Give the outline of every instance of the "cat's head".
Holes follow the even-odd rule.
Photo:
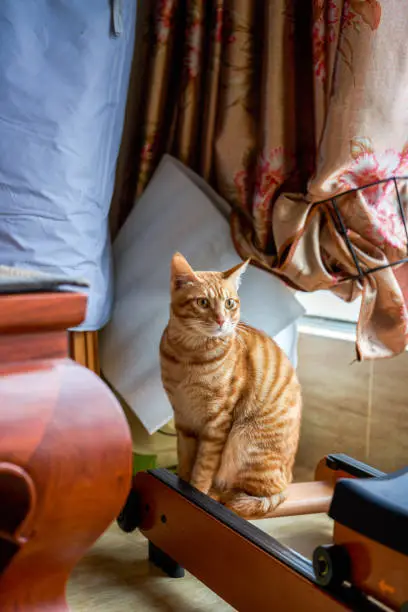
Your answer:
[[[190,334],[208,337],[221,337],[231,334],[240,320],[240,301],[238,295],[238,290],[242,275],[248,266],[249,260],[239,264],[233,268],[224,272],[209,271],[205,272],[193,270],[186,260],[180,253],[176,253],[173,257],[171,264],[171,307],[172,315]]]

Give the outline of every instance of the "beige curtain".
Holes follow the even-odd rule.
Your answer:
[[[253,256],[255,263],[279,275],[290,285],[303,291],[330,289],[349,301],[363,294],[357,341],[357,358],[362,359],[390,356],[402,352],[407,344],[407,310],[403,295],[407,274],[405,266],[386,267],[370,274],[365,272],[406,258],[407,238],[401,213],[407,209],[408,141],[408,55],[407,50],[408,12],[402,0],[184,0],[145,1],[137,75],[141,94],[121,186],[120,204],[123,217],[147,184],[163,153],[170,152],[204,176],[232,206],[231,226],[236,248],[242,257]]]

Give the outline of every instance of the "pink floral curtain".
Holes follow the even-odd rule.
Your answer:
[[[403,217],[407,210],[408,142],[408,9],[400,0],[267,0],[258,3],[249,0],[151,0],[143,38],[145,63],[141,78],[144,100],[138,116],[139,131],[129,163],[123,198],[125,207],[144,189],[163,153],[168,151],[201,174],[232,204],[231,228],[238,253],[284,279],[289,285],[305,292],[328,288],[347,301],[363,295],[357,342],[357,357],[363,359],[390,356],[402,352],[407,344],[407,310],[404,298],[408,286],[406,267],[396,263],[407,257],[407,237]]]

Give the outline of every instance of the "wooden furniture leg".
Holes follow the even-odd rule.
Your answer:
[[[74,331],[69,333],[69,357],[79,364],[84,366],[100,376],[99,350],[98,341],[98,331]]]
[[[73,568],[89,548],[120,512],[130,487],[132,463],[131,437],[126,420],[118,403],[106,386],[94,373],[68,359],[68,335],[66,329],[79,323],[85,314],[86,296],[70,293],[37,292],[23,295],[0,295],[0,612],[65,612],[69,610],[65,595],[66,583]]]

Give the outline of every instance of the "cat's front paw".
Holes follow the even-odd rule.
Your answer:
[[[211,486],[206,483],[199,482],[192,479],[190,483],[191,485],[201,492],[207,495],[209,493]]]
[[[212,498],[214,500],[218,502],[219,502],[221,497],[221,493],[216,489],[215,488],[211,488],[208,493],[208,496]]]

